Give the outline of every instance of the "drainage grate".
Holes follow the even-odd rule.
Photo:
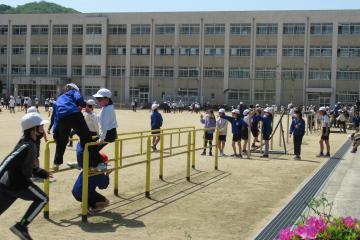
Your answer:
[[[304,186],[287,204],[271,221],[268,225],[264,227],[261,231],[254,239],[257,240],[271,240],[278,236],[281,229],[294,225],[306,207],[308,202],[311,201],[318,192],[322,186],[339,162],[351,146],[351,141],[347,140],[337,152],[334,156],[329,159],[319,170]]]

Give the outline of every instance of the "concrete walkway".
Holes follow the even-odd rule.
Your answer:
[[[356,154],[350,153],[351,148],[344,156],[328,180],[324,185],[319,195],[323,192],[326,193],[326,197],[329,201],[335,203],[332,211],[332,215],[336,217],[343,216],[351,216],[360,219],[360,148]]]

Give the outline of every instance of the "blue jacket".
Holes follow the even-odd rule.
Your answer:
[[[207,116],[205,118],[200,120],[201,123],[204,124],[204,128],[215,128],[216,126],[216,120],[215,118],[211,118]],[[216,130],[215,129],[213,130],[209,130],[205,131],[208,133],[212,133]]]
[[[296,136],[304,136],[305,132],[305,121],[303,119],[299,119],[295,118],[294,120],[293,118],[290,129],[290,134],[292,134]],[[297,128],[295,127],[298,126]]]
[[[262,129],[262,133],[267,135],[271,135],[272,131],[272,118],[270,116],[264,115],[265,116],[261,117],[261,121],[263,122]]]
[[[72,89],[67,91],[58,97],[56,100],[57,109],[58,119],[61,119],[65,117],[74,113],[80,112],[78,106],[85,107],[86,105],[79,91],[75,90],[76,89]]]
[[[247,127],[248,125],[240,117],[236,118],[224,115],[220,116],[220,117],[225,119],[229,121],[231,123],[232,127],[232,134],[235,135],[240,135],[242,127]]]
[[[154,111],[151,115],[151,129],[160,129],[162,125],[163,121],[163,119],[161,115],[158,111]]]
[[[252,119],[252,129],[258,129],[258,124],[261,120],[261,116],[257,114],[258,115],[254,115]]]
[[[98,175],[91,176],[89,177],[88,186],[88,193],[89,199],[95,192],[97,187],[100,189],[105,189],[108,187],[109,183],[109,176],[108,176],[104,174],[100,174]],[[81,172],[78,177],[73,187],[72,192],[75,198],[80,199],[82,199],[82,179],[83,173]]]
[[[353,125],[357,127],[359,126],[360,122],[360,116],[354,116],[352,120]]]

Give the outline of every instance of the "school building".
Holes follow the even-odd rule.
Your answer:
[[[185,102],[196,101],[215,104],[236,104],[240,101],[250,104],[286,104],[291,101],[296,104],[330,105],[337,101],[352,103],[360,96],[360,10],[334,10],[330,11],[256,11],[234,12],[178,12],[156,13],[102,13],[80,14],[0,14],[0,80],[3,94],[45,97],[56,96],[63,85],[71,81],[79,85],[84,96],[90,96],[101,87],[106,87],[112,90],[115,103],[129,104],[133,98],[142,103],[156,101],[181,99]]]

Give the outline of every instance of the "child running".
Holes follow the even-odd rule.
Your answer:
[[[301,158],[301,146],[303,137],[305,133],[305,122],[302,117],[302,114],[300,110],[297,109],[293,112],[295,113],[295,117],[292,121],[290,129],[290,138],[292,134],[293,135],[294,151],[295,158],[293,159],[300,160]]]
[[[155,152],[157,149],[156,147],[160,140],[160,136],[157,134],[160,134],[160,129],[163,123],[163,119],[160,113],[158,112],[159,104],[153,103],[151,107],[152,112],[151,117],[151,126],[152,134],[154,135],[152,141],[152,148]]]
[[[219,132],[218,147],[220,152],[219,155],[220,157],[226,156],[224,152],[225,142],[226,142],[227,130],[228,121],[225,119],[224,119],[220,117],[225,115],[225,110],[226,109],[222,108],[220,109],[219,110],[219,118],[216,123],[216,127],[217,127]]]
[[[204,133],[204,146],[203,153],[200,155],[206,155],[207,144],[209,143],[209,156],[212,156],[212,144],[213,136],[215,129],[216,125],[216,121],[215,116],[213,110],[208,110],[207,112],[207,116],[204,117],[201,113],[200,117],[200,121],[203,125],[204,123],[204,128],[206,129]]]
[[[9,229],[17,236],[22,239],[28,240],[32,239],[28,231],[28,226],[32,221],[41,211],[48,201],[48,196],[37,186],[30,180],[32,175],[45,179],[52,176],[44,170],[38,167],[34,167],[34,164],[37,157],[37,151],[36,140],[38,133],[43,132],[43,125],[48,122],[42,119],[40,115],[36,113],[28,113],[21,120],[21,125],[23,133],[23,136],[17,144],[14,149],[4,160],[0,165],[0,215],[4,212],[19,198],[28,201],[32,201],[32,203],[21,220]]]

